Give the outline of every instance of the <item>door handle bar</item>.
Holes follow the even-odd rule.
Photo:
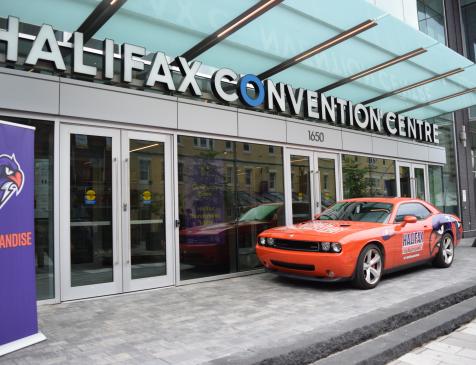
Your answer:
[[[129,158],[125,158],[123,164],[123,173],[124,185],[126,188],[125,193],[123,197],[124,200],[123,205],[123,210],[127,215],[128,209],[128,204],[126,201],[128,200],[128,196],[125,194],[129,194],[130,188],[130,183],[128,177],[129,171],[128,166],[129,162]],[[129,223],[127,230],[128,228],[128,242],[123,242],[125,257],[125,261],[128,266],[130,263],[131,258],[130,257],[131,253],[130,249],[130,212],[129,214],[129,219],[125,221]]]
[[[116,220],[115,224],[116,224],[115,230],[116,234],[116,238],[113,243],[112,247],[114,260],[114,265],[118,265],[119,264],[118,247],[119,245],[117,244],[120,236],[119,227],[119,216],[117,213],[117,208],[114,210],[116,210],[115,214]],[[119,177],[119,169],[117,156],[113,158],[116,184],[116,189],[118,189],[119,189],[119,182],[120,184]],[[116,194],[117,194],[117,190],[116,190]]]

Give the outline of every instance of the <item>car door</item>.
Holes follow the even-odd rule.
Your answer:
[[[397,211],[394,220],[394,234],[391,239],[390,250],[390,254],[387,258],[389,262],[388,268],[406,265],[423,260],[428,258],[430,254],[429,247],[430,237],[432,230],[432,226],[431,222],[432,216],[432,212],[421,203],[417,202],[410,202],[406,203],[402,203],[397,207]],[[405,216],[415,216],[418,222],[403,224],[403,220]]]

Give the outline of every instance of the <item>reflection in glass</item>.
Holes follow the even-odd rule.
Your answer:
[[[444,210],[444,198],[443,193],[444,195],[443,182],[443,170],[442,166],[436,166],[428,165],[429,179],[429,184],[430,202],[436,207],[440,210]]]
[[[411,197],[411,186],[410,171],[410,167],[404,166],[400,166],[399,168],[400,180],[400,196],[403,197]]]
[[[395,161],[371,157],[348,155],[342,155],[342,166],[343,178],[344,198],[371,197],[392,196],[396,196],[396,186]]]
[[[164,143],[135,140],[130,140],[130,226],[131,278],[135,279],[166,275],[166,247],[165,214],[164,155]]]
[[[237,253],[238,257],[237,270],[242,271],[249,270],[260,266],[255,251],[257,236],[263,230],[280,225],[284,225],[285,221],[284,206],[284,185],[282,161],[282,149],[276,147],[273,155],[269,153],[269,146],[265,145],[235,142],[235,161],[236,171],[235,190],[238,196],[236,203],[237,212],[239,217],[236,227],[237,241]],[[251,209],[259,212],[253,219],[249,218],[248,213]],[[251,179],[247,178],[251,173]]]
[[[320,197],[321,209],[323,210],[333,205],[336,201],[336,191],[335,166],[335,159],[318,158],[318,164],[320,180]]]
[[[456,139],[453,119],[453,114],[442,115],[436,118],[432,118],[427,121],[437,124],[439,127],[439,144],[441,147],[445,147],[446,155],[446,163],[443,167],[443,176],[442,191],[439,193],[442,199],[441,204],[441,209],[443,212],[452,214],[459,215],[459,213],[457,179],[457,165],[455,143]]]
[[[445,32],[444,9],[444,0],[417,0],[418,20],[419,30],[427,34],[444,45],[446,42]]]
[[[310,164],[308,156],[290,155],[291,166],[291,170],[292,202],[293,200],[292,209],[293,224],[299,223],[308,220],[312,219],[312,209],[310,185],[311,185],[310,178]]]
[[[70,161],[70,200],[71,266],[71,286],[89,285],[113,281],[113,249],[112,222],[112,139],[108,137],[72,134],[71,138]]]
[[[278,225],[284,224],[284,189],[283,182],[282,149],[274,146],[274,153],[270,154],[269,145],[246,144],[229,141],[207,139],[194,141],[194,137],[180,136],[181,143],[178,147],[178,158],[182,177],[179,181],[180,253],[181,280],[203,277],[251,269],[260,266],[255,253],[256,237],[262,230]]]
[[[424,169],[422,168],[414,168],[415,182],[415,192],[416,196],[414,197],[425,200],[425,188]]]
[[[462,0],[461,3],[461,13],[463,22],[465,39],[466,41],[467,57],[474,62],[476,59],[476,0]],[[475,113],[476,107],[472,107],[470,114],[472,117],[476,117]]]

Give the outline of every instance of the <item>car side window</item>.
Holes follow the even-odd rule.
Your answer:
[[[400,205],[397,211],[395,222],[402,222],[405,216],[415,216],[418,220],[422,220],[428,217],[431,213],[425,206],[419,203],[405,203]]]

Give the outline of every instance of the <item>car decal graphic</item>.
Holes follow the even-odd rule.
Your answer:
[[[418,231],[416,232],[406,233],[403,235],[402,246],[402,251],[403,255],[404,255],[421,251],[423,248],[423,239],[424,235],[423,231]]]
[[[392,230],[388,229],[384,229],[383,233],[382,231],[382,237],[384,241],[385,239],[385,241],[389,239],[394,236],[395,232]]]
[[[460,225],[458,221],[453,217],[449,215],[445,214],[439,214],[432,218],[432,231],[430,235],[430,255],[432,255],[435,249],[439,247],[439,243],[443,234],[448,231],[452,232],[454,234],[457,241],[461,239]]]

